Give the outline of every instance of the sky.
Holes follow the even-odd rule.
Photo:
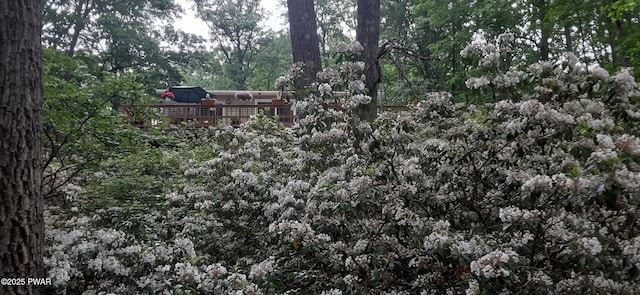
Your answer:
[[[208,29],[206,24],[195,16],[195,12],[192,6],[192,1],[188,0],[176,0],[176,2],[182,6],[185,12],[185,14],[182,19],[176,22],[176,27],[186,32],[199,35],[204,37],[208,37]],[[261,3],[264,8],[272,14],[267,21],[267,25],[275,31],[281,30],[284,26],[283,21],[281,16],[285,8],[278,6],[278,0],[261,0]]]

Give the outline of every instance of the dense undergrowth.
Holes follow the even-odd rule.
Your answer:
[[[474,44],[463,53],[494,72],[467,82],[477,95],[494,97],[497,102],[478,105],[460,103],[447,93],[432,93],[406,111],[380,114],[374,122],[359,121],[354,109],[368,100],[354,72],[362,65],[346,61],[341,71],[323,73],[315,91],[295,105],[302,116],[294,128],[286,128],[260,114],[240,128],[221,127],[194,133],[175,133],[170,145],[155,147],[127,156],[104,159],[100,170],[65,186],[66,203],[48,207],[46,261],[57,292],[69,294],[111,292],[116,293],[317,294],[637,294],[640,269],[640,245],[638,213],[640,198],[640,119],[638,87],[627,69],[612,75],[600,68],[585,70],[571,54],[560,61],[535,64],[522,70],[500,69],[500,52],[509,48],[501,44]],[[326,107],[327,98],[337,99],[343,106],[340,111]],[[345,90],[350,94],[340,98],[335,90]],[[291,77],[282,77],[280,84],[292,83]]]

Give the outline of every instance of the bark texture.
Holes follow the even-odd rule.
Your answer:
[[[379,62],[381,52],[378,45],[380,32],[380,0],[358,0],[357,13],[357,18],[356,39],[364,48],[362,55],[362,59],[365,63],[365,72],[366,78],[365,83],[365,87],[368,91],[368,95],[373,99],[370,104],[362,106],[357,109],[358,114],[361,119],[369,121],[373,121],[377,115],[377,95],[378,87],[382,77]]]
[[[41,144],[42,124],[42,55],[41,40],[43,4],[41,0],[0,0],[0,78],[0,278],[44,278],[43,255],[44,230],[43,215],[43,203],[41,189],[42,169],[42,148]],[[26,282],[20,286],[0,285],[0,294],[40,294],[41,290],[33,286],[26,286]]]
[[[287,0],[293,59],[294,63],[304,62],[303,73],[301,78],[296,85],[296,88],[300,89],[311,84],[315,79],[317,72],[322,70],[319,46],[319,39],[317,29],[316,16],[313,0]]]

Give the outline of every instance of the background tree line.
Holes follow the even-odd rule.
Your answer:
[[[320,65],[326,67],[335,63],[335,48],[338,43],[356,39],[358,7],[369,13],[373,7],[380,7],[379,43],[387,46],[379,49],[382,72],[381,97],[386,103],[404,103],[429,90],[446,90],[464,94],[468,90],[464,83],[469,76],[465,61],[460,58],[460,52],[470,40],[490,40],[505,31],[515,33],[519,46],[513,53],[516,62],[523,64],[538,60],[547,60],[568,51],[576,53],[585,64],[599,64],[608,70],[639,65],[638,5],[634,1],[622,0],[598,2],[590,1],[511,0],[491,1],[444,0],[415,0],[368,2],[361,5],[354,1],[317,0],[308,2],[314,8]],[[126,73],[135,72],[143,77],[142,83],[151,88],[163,88],[177,84],[194,84],[213,89],[241,89],[274,90],[273,81],[287,70],[292,61],[290,36],[308,28],[301,26],[276,32],[266,26],[267,12],[259,1],[199,0],[189,3],[210,29],[209,37],[205,38],[180,31],[173,24],[183,13],[181,6],[171,0],[151,1],[50,0],[45,3],[43,42],[46,46],[83,60],[96,72]],[[298,1],[288,1],[292,11],[304,8]],[[284,7],[288,4],[281,0],[280,5]]]

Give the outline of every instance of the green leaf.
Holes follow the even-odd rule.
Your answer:
[[[571,171],[571,175],[575,177],[576,175],[577,177],[579,173],[579,169],[577,167],[573,167]]]

